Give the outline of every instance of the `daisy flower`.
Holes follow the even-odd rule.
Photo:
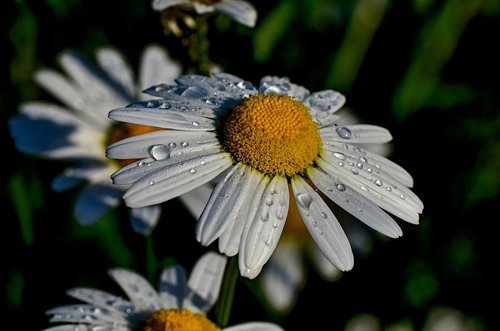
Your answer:
[[[173,266],[164,269],[159,280],[158,292],[142,276],[132,271],[124,269],[111,269],[109,274],[123,290],[127,296],[128,300],[100,290],[89,288],[74,288],[68,291],[68,295],[86,303],[62,306],[51,309],[46,313],[52,315],[50,322],[68,323],[46,329],[44,331],[89,331],[94,330],[133,331],[156,331],[173,330],[214,331],[223,330],[208,318],[206,314],[217,300],[221,286],[226,260],[225,256],[210,252],[202,256],[194,266],[188,280],[186,280],[185,270],[180,266]],[[224,328],[224,331],[278,331],[283,330],[279,326],[264,322],[251,322]]]
[[[74,163],[53,180],[52,188],[57,191],[64,191],[86,180],[86,182],[75,204],[74,213],[80,224],[91,224],[103,216],[109,209],[118,205],[121,201],[123,189],[112,184],[109,176],[129,160],[116,161],[105,158],[105,147],[112,142],[134,134],[148,132],[157,128],[130,124],[117,125],[107,117],[108,110],[141,98],[140,90],[160,82],[171,81],[180,74],[180,66],[169,58],[162,48],[151,45],[144,50],[141,61],[138,83],[134,81],[133,74],[125,60],[118,52],[110,48],[99,49],[96,53],[100,71],[76,53],[67,51],[61,54],[59,61],[67,76],[50,69],[40,69],[33,75],[36,82],[65,105],[39,101],[26,102],[19,107],[19,114],[9,121],[10,129],[17,148],[22,152],[45,158],[71,162]],[[131,209],[132,225],[137,232],[148,233],[153,228],[161,213],[160,206]]]
[[[227,15],[237,22],[249,27],[254,27],[256,22],[257,16],[256,10],[252,4],[246,1],[238,0],[152,0],[152,8],[157,11],[164,11],[173,8],[185,7],[194,9],[197,14],[200,15],[216,12],[220,12]]]
[[[249,279],[257,276],[274,251],[284,227],[290,204],[295,205],[318,248],[332,264],[343,271],[353,268],[354,259],[348,238],[324,198],[330,199],[337,205],[382,234],[394,238],[402,236],[402,230],[389,213],[405,221],[416,224],[424,205],[409,188],[413,183],[412,177],[404,169],[385,158],[361,148],[359,144],[388,142],[393,138],[386,129],[371,125],[337,125],[338,116],[334,114],[344,103],[345,97],[332,90],[311,93],[303,87],[291,83],[288,79],[269,76],[262,78],[258,88],[238,77],[225,73],[216,73],[211,77],[188,75],[180,76],[173,85],[164,84],[148,88],[146,92],[162,99],[134,103],[126,107],[110,110],[109,117],[115,120],[170,129],[153,132],[122,140],[108,147],[107,154],[110,158],[122,159],[141,158],[111,175],[114,183],[131,185],[123,197],[129,207],[141,207],[162,202],[181,195],[220,176],[196,227],[196,238],[203,245],[211,245],[217,238],[220,252],[230,256],[238,254],[240,273]]]

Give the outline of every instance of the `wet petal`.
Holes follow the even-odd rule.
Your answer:
[[[312,168],[307,171],[309,177],[316,186],[330,199],[339,206],[367,225],[381,233],[392,238],[396,238],[402,236],[402,230],[394,220],[386,213],[376,205],[341,181],[338,177],[331,176],[318,169]]]
[[[283,329],[277,325],[265,322],[251,322],[249,323],[241,324],[225,328],[224,327],[224,331],[283,331]]]
[[[99,48],[96,53],[96,57],[100,67],[108,76],[113,83],[116,84],[116,88],[122,90],[128,98],[130,100],[134,99],[136,92],[136,88],[134,82],[134,78],[132,70],[121,54],[114,49],[110,48]]]
[[[74,298],[90,304],[108,309],[113,310],[117,313],[123,315],[129,315],[135,312],[135,308],[132,303],[122,298],[108,293],[100,290],[88,288],[74,288],[67,291],[68,295]]]
[[[152,8],[157,11],[162,11],[168,8],[179,5],[189,5],[193,2],[186,0],[153,0],[152,4]]]
[[[267,185],[262,195],[255,195],[252,205],[258,206],[250,227],[244,230],[242,243],[244,250],[242,247],[240,258],[244,258],[244,263],[247,268],[254,269],[262,267],[271,256],[280,238],[288,212],[289,204],[289,191],[286,177],[282,176],[275,176]]]
[[[186,113],[161,109],[162,105],[160,101],[153,100],[146,103],[152,107],[150,108],[132,107],[112,109],[109,113],[109,118],[119,121],[152,126],[169,129],[196,131],[211,131],[215,130],[215,124],[213,120],[199,115],[194,112]]]
[[[230,157],[226,154],[218,153],[192,159],[164,167],[150,173],[140,179],[128,189],[123,198],[129,207],[142,207],[148,205],[157,204],[172,199],[197,187],[210,181],[232,164]]]
[[[354,261],[353,254],[348,240],[342,228],[328,206],[316,192],[300,177],[297,176],[292,179],[292,187],[297,207],[308,230],[319,248],[332,264],[333,264],[343,271],[349,270],[353,267]]]
[[[321,128],[320,133],[323,138],[337,142],[353,144],[380,144],[388,142],[392,140],[392,136],[388,130],[382,127],[371,125],[359,124],[357,125],[348,125],[331,127]]]
[[[123,315],[115,313],[113,310],[109,310],[105,308],[88,305],[77,304],[75,305],[67,305],[53,308],[45,313],[53,315],[49,322],[71,322],[76,323],[80,322],[83,323],[113,326],[111,325],[124,326],[128,324]]]
[[[150,45],[145,48],[141,57],[140,67],[139,88],[141,90],[160,83],[173,83],[176,77],[178,77],[181,73],[181,67],[178,61],[173,61],[162,47],[155,45]]]
[[[111,269],[109,272],[113,279],[117,282],[127,295],[138,311],[142,311],[151,313],[161,308],[159,296],[155,289],[151,286],[147,280],[137,273],[124,269]]]
[[[235,222],[240,209],[246,200],[249,193],[249,187],[252,182],[251,168],[242,164],[239,164],[229,169],[222,180],[218,182],[211,195],[206,207],[199,220],[196,227],[196,238],[201,244],[206,246],[215,241],[229,224]]]

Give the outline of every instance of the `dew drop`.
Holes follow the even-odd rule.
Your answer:
[[[263,212],[260,217],[263,222],[264,222],[268,221],[269,217],[269,213],[267,212]]]
[[[152,180],[150,182],[149,180],[149,185],[152,186],[156,183]]]
[[[189,145],[189,143],[187,142],[182,142],[181,145],[183,147],[188,147]]]
[[[273,205],[273,200],[271,198],[267,197],[266,199],[265,197],[265,205],[269,206]]]
[[[190,168],[190,173],[193,174],[194,174],[198,171],[194,168],[192,168],[191,170]]]
[[[346,158],[345,154],[338,152],[333,152],[333,156],[342,160],[345,160]]]
[[[299,193],[301,194],[297,194],[296,199],[298,204],[303,208],[307,210],[308,209],[309,209],[311,204],[313,200],[311,196],[307,193]]]
[[[170,109],[172,106],[168,103],[161,103],[159,107],[161,109]]]
[[[387,188],[386,186],[386,190],[390,192],[391,190],[392,192],[392,188],[388,186]]]
[[[327,187],[324,189],[328,192],[333,192],[333,189],[329,187]]]
[[[170,142],[172,143],[169,143],[169,147],[172,149],[176,148],[177,146],[178,145],[174,142]]]
[[[406,198],[404,194],[400,194],[400,198],[403,200]]]
[[[149,108],[154,108],[155,107],[155,103],[150,101],[151,102],[147,102],[146,107]]]
[[[377,179],[376,181],[375,179],[375,184],[378,186],[382,186],[383,184],[381,180]]]
[[[200,163],[200,165],[205,165],[206,163],[206,161],[202,160]]]
[[[279,209],[276,213],[276,218],[280,220],[282,220],[284,217],[285,216],[282,209]]]
[[[192,124],[193,126],[198,127],[200,125],[199,122],[195,121],[193,121]]]
[[[142,167],[146,165],[146,162],[144,161],[140,161],[138,164],[139,167]]]
[[[361,157],[358,159],[362,162],[367,163],[367,159],[365,157]]]
[[[341,168],[342,167],[344,166],[344,162],[340,161],[339,160],[338,164]]]
[[[352,170],[351,168],[351,173],[355,175],[359,174],[358,170],[354,168]]]
[[[161,144],[150,146],[149,153],[153,159],[158,160],[162,160],[166,159],[170,157],[170,149],[166,146],[162,144]]]
[[[274,227],[272,228],[277,228],[278,227],[278,223],[276,222],[275,223],[274,222],[272,226]]]
[[[346,190],[346,186],[342,183],[338,183],[336,186],[337,189],[342,192]]]
[[[322,217],[326,219],[328,216],[325,212],[321,212]]]
[[[349,128],[345,127],[340,127],[336,130],[339,136],[344,139],[350,139],[352,136],[352,134]]]
[[[357,163],[356,165],[358,169],[362,169],[363,168],[363,164],[361,163]]]
[[[370,168],[365,169],[367,170],[367,172],[371,173],[374,171],[372,170],[374,169]]]

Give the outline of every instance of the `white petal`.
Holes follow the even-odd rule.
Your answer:
[[[265,76],[260,80],[259,90],[261,93],[283,95],[287,95],[292,97],[300,101],[304,100],[310,93],[308,90],[301,86],[291,83],[287,77]]]
[[[158,294],[145,278],[134,272],[124,269],[111,269],[109,272],[113,279],[117,282],[127,295],[138,311],[150,312],[151,313],[161,308]]]
[[[125,316],[118,314],[111,310],[101,307],[97,307],[90,305],[77,304],[75,305],[67,305],[53,308],[46,312],[46,314],[54,315],[50,321],[53,322],[60,322],[87,323],[95,325],[109,325],[124,326],[128,324]]]
[[[413,178],[405,169],[385,157],[369,151],[358,146],[354,146],[332,141],[327,139],[323,139],[324,144],[323,147],[327,152],[338,153],[333,155],[342,160],[345,156],[345,161],[355,163],[356,165],[360,164],[367,169],[366,170],[375,174],[383,173],[387,176],[391,177],[402,184],[408,187],[412,187],[413,183]],[[370,147],[378,145],[366,145]]]
[[[188,285],[191,292],[189,296],[184,302],[184,307],[185,307],[195,312],[200,312],[207,313],[217,300],[220,290],[227,260],[225,256],[212,252],[208,252],[201,257],[196,263],[189,277]]]
[[[184,299],[188,294],[188,290],[186,278],[185,271],[181,266],[176,265],[164,269],[160,278],[159,283],[159,294],[163,309],[164,308],[182,308]]]
[[[156,170],[145,176],[130,187],[123,197],[129,207],[142,207],[148,205],[157,204],[174,198],[206,183],[214,178],[232,164],[230,157],[222,153],[217,153],[178,163]]]
[[[333,264],[343,271],[349,270],[353,267],[354,261],[353,254],[348,240],[342,228],[328,206],[316,192],[300,177],[297,176],[292,179],[292,187],[297,207],[308,230],[319,248],[332,264]]]
[[[192,6],[195,10],[197,14],[201,15],[213,12],[215,9],[213,5],[205,5],[201,3],[193,2],[192,0]]]
[[[257,19],[257,12],[254,6],[246,1],[236,0],[220,1],[214,5],[217,10],[226,14],[238,22],[249,27],[254,27]]]
[[[152,8],[157,11],[162,11],[168,8],[179,5],[190,5],[192,1],[184,0],[153,0],[152,4]]]
[[[212,193],[205,209],[200,217],[196,227],[196,239],[203,245],[208,246],[218,238],[228,224],[234,222],[242,206],[248,195],[248,193],[253,176],[251,176],[251,168],[242,164],[239,164],[229,169],[222,180],[218,182]]]
[[[268,178],[262,175],[259,171],[253,170],[249,166],[245,166],[246,176],[249,176],[248,186],[239,193],[241,201],[237,209],[237,214],[234,220],[225,223],[228,223],[221,235],[219,237],[219,251],[228,256],[233,256],[237,254],[240,248],[244,230],[249,227],[254,217],[257,208],[254,203],[255,202],[253,198],[256,196],[261,196],[265,187],[261,182],[268,182]],[[236,206],[231,206],[228,208],[236,208]]]
[[[367,225],[383,234],[392,238],[396,238],[402,236],[402,230],[394,220],[390,216],[369,200],[349,187],[338,178],[327,174],[316,168],[312,168],[307,171],[308,176],[319,189],[323,193],[336,204]]]
[[[59,192],[64,191],[80,183],[84,180],[95,183],[97,182],[110,183],[110,174],[116,169],[111,164],[102,162],[82,162],[73,167],[67,168],[54,179],[51,184],[52,189]]]
[[[401,183],[384,178],[382,181],[364,168],[360,169],[355,165],[351,166],[345,164],[339,165],[337,157],[333,156],[328,153],[323,153],[321,158],[317,162],[318,166],[332,176],[340,178],[341,181],[385,210],[410,223],[418,223],[419,214],[422,210],[423,206],[419,198]]]
[[[68,295],[74,298],[90,304],[105,308],[110,310],[114,310],[118,314],[125,316],[131,313],[135,313],[135,308],[132,303],[122,298],[108,293],[100,290],[88,288],[74,288],[67,291]]]
[[[392,140],[392,136],[388,130],[382,127],[371,125],[360,124],[356,125],[350,125],[330,127],[325,127],[320,130],[321,136],[327,139],[341,143],[358,144],[380,144],[388,142]]]
[[[97,50],[96,55],[97,60],[102,70],[105,71],[108,76],[113,83],[117,84],[116,88],[122,90],[129,100],[134,100],[136,93],[136,88],[134,82],[133,73],[130,67],[126,62],[123,56],[115,50],[111,48],[101,48]]]
[[[258,91],[250,81],[246,81],[239,77],[234,75],[222,72],[213,73],[213,77],[222,82],[227,90],[233,93],[238,95],[242,98],[247,96],[254,95],[258,94]]]
[[[248,322],[250,323],[246,323],[233,326],[226,328],[223,329],[223,331],[283,331],[283,329],[277,325],[271,323],[263,322]]]
[[[256,212],[250,227],[244,230],[242,244],[245,247],[241,249],[240,258],[243,258],[246,268],[255,269],[260,268],[265,264],[272,254],[279,240],[288,214],[289,202],[289,191],[286,177],[282,176],[275,176],[267,185],[262,195],[255,195],[252,205],[256,206]]]
[[[87,225],[91,224],[98,220],[110,209],[115,207],[120,203],[123,192],[121,188],[114,186],[110,183],[109,184],[101,183],[93,183],[85,186],[79,195],[75,204],[74,211],[75,216],[80,224]]]
[[[164,159],[196,151],[210,149],[220,149],[216,134],[212,132],[196,132],[186,131],[164,130],[159,130],[130,137],[119,141],[113,144],[106,149],[106,156],[110,158],[119,159],[131,159],[153,157],[160,159]],[[155,148],[153,146],[157,149],[161,148],[162,155],[158,156],[154,155]]]
[[[299,246],[294,243],[284,242],[280,242],[277,246],[269,261],[263,269],[261,278],[264,294],[273,307],[278,310],[283,311],[290,309],[294,302],[298,293],[302,287],[304,282],[304,272],[302,264],[302,257]],[[328,262],[330,266],[332,265]]]
[[[146,235],[152,232],[156,225],[161,215],[162,208],[158,205],[149,206],[140,208],[130,208],[130,214],[132,227],[135,232],[140,233]]]
[[[9,121],[10,130],[18,149],[26,153],[35,154],[45,157],[57,159],[70,160],[89,158],[103,159],[101,143],[103,135],[100,131],[96,130],[89,122],[85,121],[71,113],[66,109],[53,104],[37,102],[32,102],[21,105],[19,114]]]
[[[117,108],[109,112],[109,118],[119,121],[145,125],[163,128],[171,129],[195,131],[211,131],[215,130],[214,120],[199,115],[195,113],[184,113],[166,110],[159,108],[138,108],[130,107],[128,108]],[[161,104],[157,104],[157,101],[149,101],[154,106],[161,107]]]
[[[66,325],[61,325],[41,330],[43,331],[91,331],[93,326],[82,324],[64,324]],[[120,330],[120,331],[123,329],[119,328],[121,329],[117,329],[117,331]]]
[[[177,61],[173,61],[162,47],[155,45],[149,45],[144,51],[141,58],[139,84],[140,84],[139,88],[142,90],[151,86],[161,83],[173,83],[175,78],[179,76],[181,72],[181,66]]]
[[[310,110],[312,116],[317,123],[320,127],[330,125],[332,125],[338,117],[333,114],[343,106],[345,102],[345,96],[338,92],[331,90],[325,90],[323,91],[315,92],[305,98],[304,103]]]

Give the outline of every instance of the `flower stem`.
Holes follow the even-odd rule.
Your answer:
[[[223,278],[220,297],[215,309],[216,319],[217,324],[222,328],[228,325],[232,304],[233,302],[235,289],[239,273],[237,257],[233,256],[234,257],[230,257],[225,269],[225,273]]]
[[[210,74],[210,66],[209,47],[208,30],[209,26],[206,18],[204,15],[196,17],[196,22],[197,28],[191,33],[189,35],[185,42],[188,46],[188,51],[189,55],[194,71],[199,74],[208,75]]]
[[[145,237],[146,241],[146,264],[147,278],[151,281],[155,279],[157,270],[158,268],[158,262],[156,256],[154,252],[153,240],[151,235],[148,235]]]

